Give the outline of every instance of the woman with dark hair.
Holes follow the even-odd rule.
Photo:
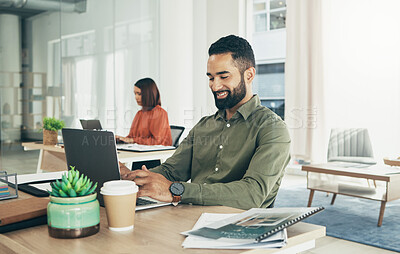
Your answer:
[[[141,110],[137,112],[132,123],[129,135],[125,137],[116,136],[116,139],[127,143],[134,143],[146,145],[159,145],[172,146],[172,139],[167,112],[161,108],[161,103],[160,94],[155,82],[150,78],[144,78],[136,82],[134,86],[134,92],[136,101],[139,106],[143,106]]]

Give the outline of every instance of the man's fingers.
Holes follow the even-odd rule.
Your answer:
[[[147,177],[144,177],[140,178],[136,178],[132,180],[136,183],[136,185],[140,186],[144,186],[144,185],[149,183],[152,181]]]
[[[150,197],[151,193],[151,192],[145,189],[140,189],[138,192],[138,196],[141,197],[145,196],[146,197]]]
[[[123,164],[120,162],[119,161],[120,170],[120,174],[123,175],[127,174],[131,172],[132,171],[128,169],[130,168],[128,168]]]
[[[127,174],[121,174],[121,178],[124,180],[131,180],[131,181],[135,179],[135,176],[133,176],[129,173]]]
[[[145,171],[149,171],[145,165],[142,165],[142,170]]]
[[[133,176],[136,177],[145,177],[149,176],[150,172],[151,171],[146,170],[148,171],[140,170],[136,170],[132,171],[128,174]]]

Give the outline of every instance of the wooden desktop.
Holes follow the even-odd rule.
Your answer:
[[[176,207],[170,206],[162,207],[146,210],[136,212],[135,223],[135,227],[133,231],[123,233],[110,231],[107,227],[107,221],[104,207],[100,209],[101,223],[100,232],[92,236],[76,239],[58,239],[50,237],[47,229],[47,225],[43,225],[11,232],[0,234],[0,253],[103,253],[163,253],[273,253],[296,253],[315,247],[315,239],[325,236],[325,227],[300,222],[288,228],[288,245],[281,249],[243,250],[187,249],[182,248],[181,245],[185,237],[179,233],[191,229],[201,214],[205,212],[212,213],[237,213],[243,211],[238,209],[220,206],[201,206],[180,204]]]

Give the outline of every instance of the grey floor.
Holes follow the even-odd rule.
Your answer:
[[[302,254],[338,254],[336,253],[345,254],[356,254],[360,253],[367,254],[393,254],[398,252],[390,251],[383,249],[361,244],[332,237],[326,236],[327,237],[320,238],[316,240],[316,247],[308,251],[302,252]],[[283,180],[282,185],[283,189],[286,186],[302,185],[306,188],[306,175],[300,175],[286,174]]]
[[[19,144],[13,144],[13,147],[3,148],[0,151],[0,169],[5,170],[9,173],[25,174],[32,173],[36,173],[39,151],[23,151]],[[343,254],[353,254],[357,253],[370,254],[393,254],[398,252],[394,252],[353,242],[327,236],[316,240],[316,248],[303,252],[303,254],[334,254],[338,253]],[[286,174],[282,183],[282,187],[297,185],[304,185],[306,188],[306,175]]]

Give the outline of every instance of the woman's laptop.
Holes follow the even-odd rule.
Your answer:
[[[98,183],[96,190],[98,194],[98,198],[100,205],[104,206],[103,196],[100,193],[100,189],[104,182],[112,180],[120,180],[120,174],[116,148],[115,137],[113,133],[108,131],[98,131],[73,129],[63,128],[62,132],[67,163],[68,167],[73,166],[82,173],[86,175],[94,182]],[[141,198],[138,199],[136,210],[140,210],[162,206],[169,205],[171,204],[169,203],[160,202],[149,198]]]
[[[102,130],[102,126],[101,125],[100,120],[96,119],[92,119],[88,120],[80,119],[80,123],[81,123],[83,129],[86,130]]]

